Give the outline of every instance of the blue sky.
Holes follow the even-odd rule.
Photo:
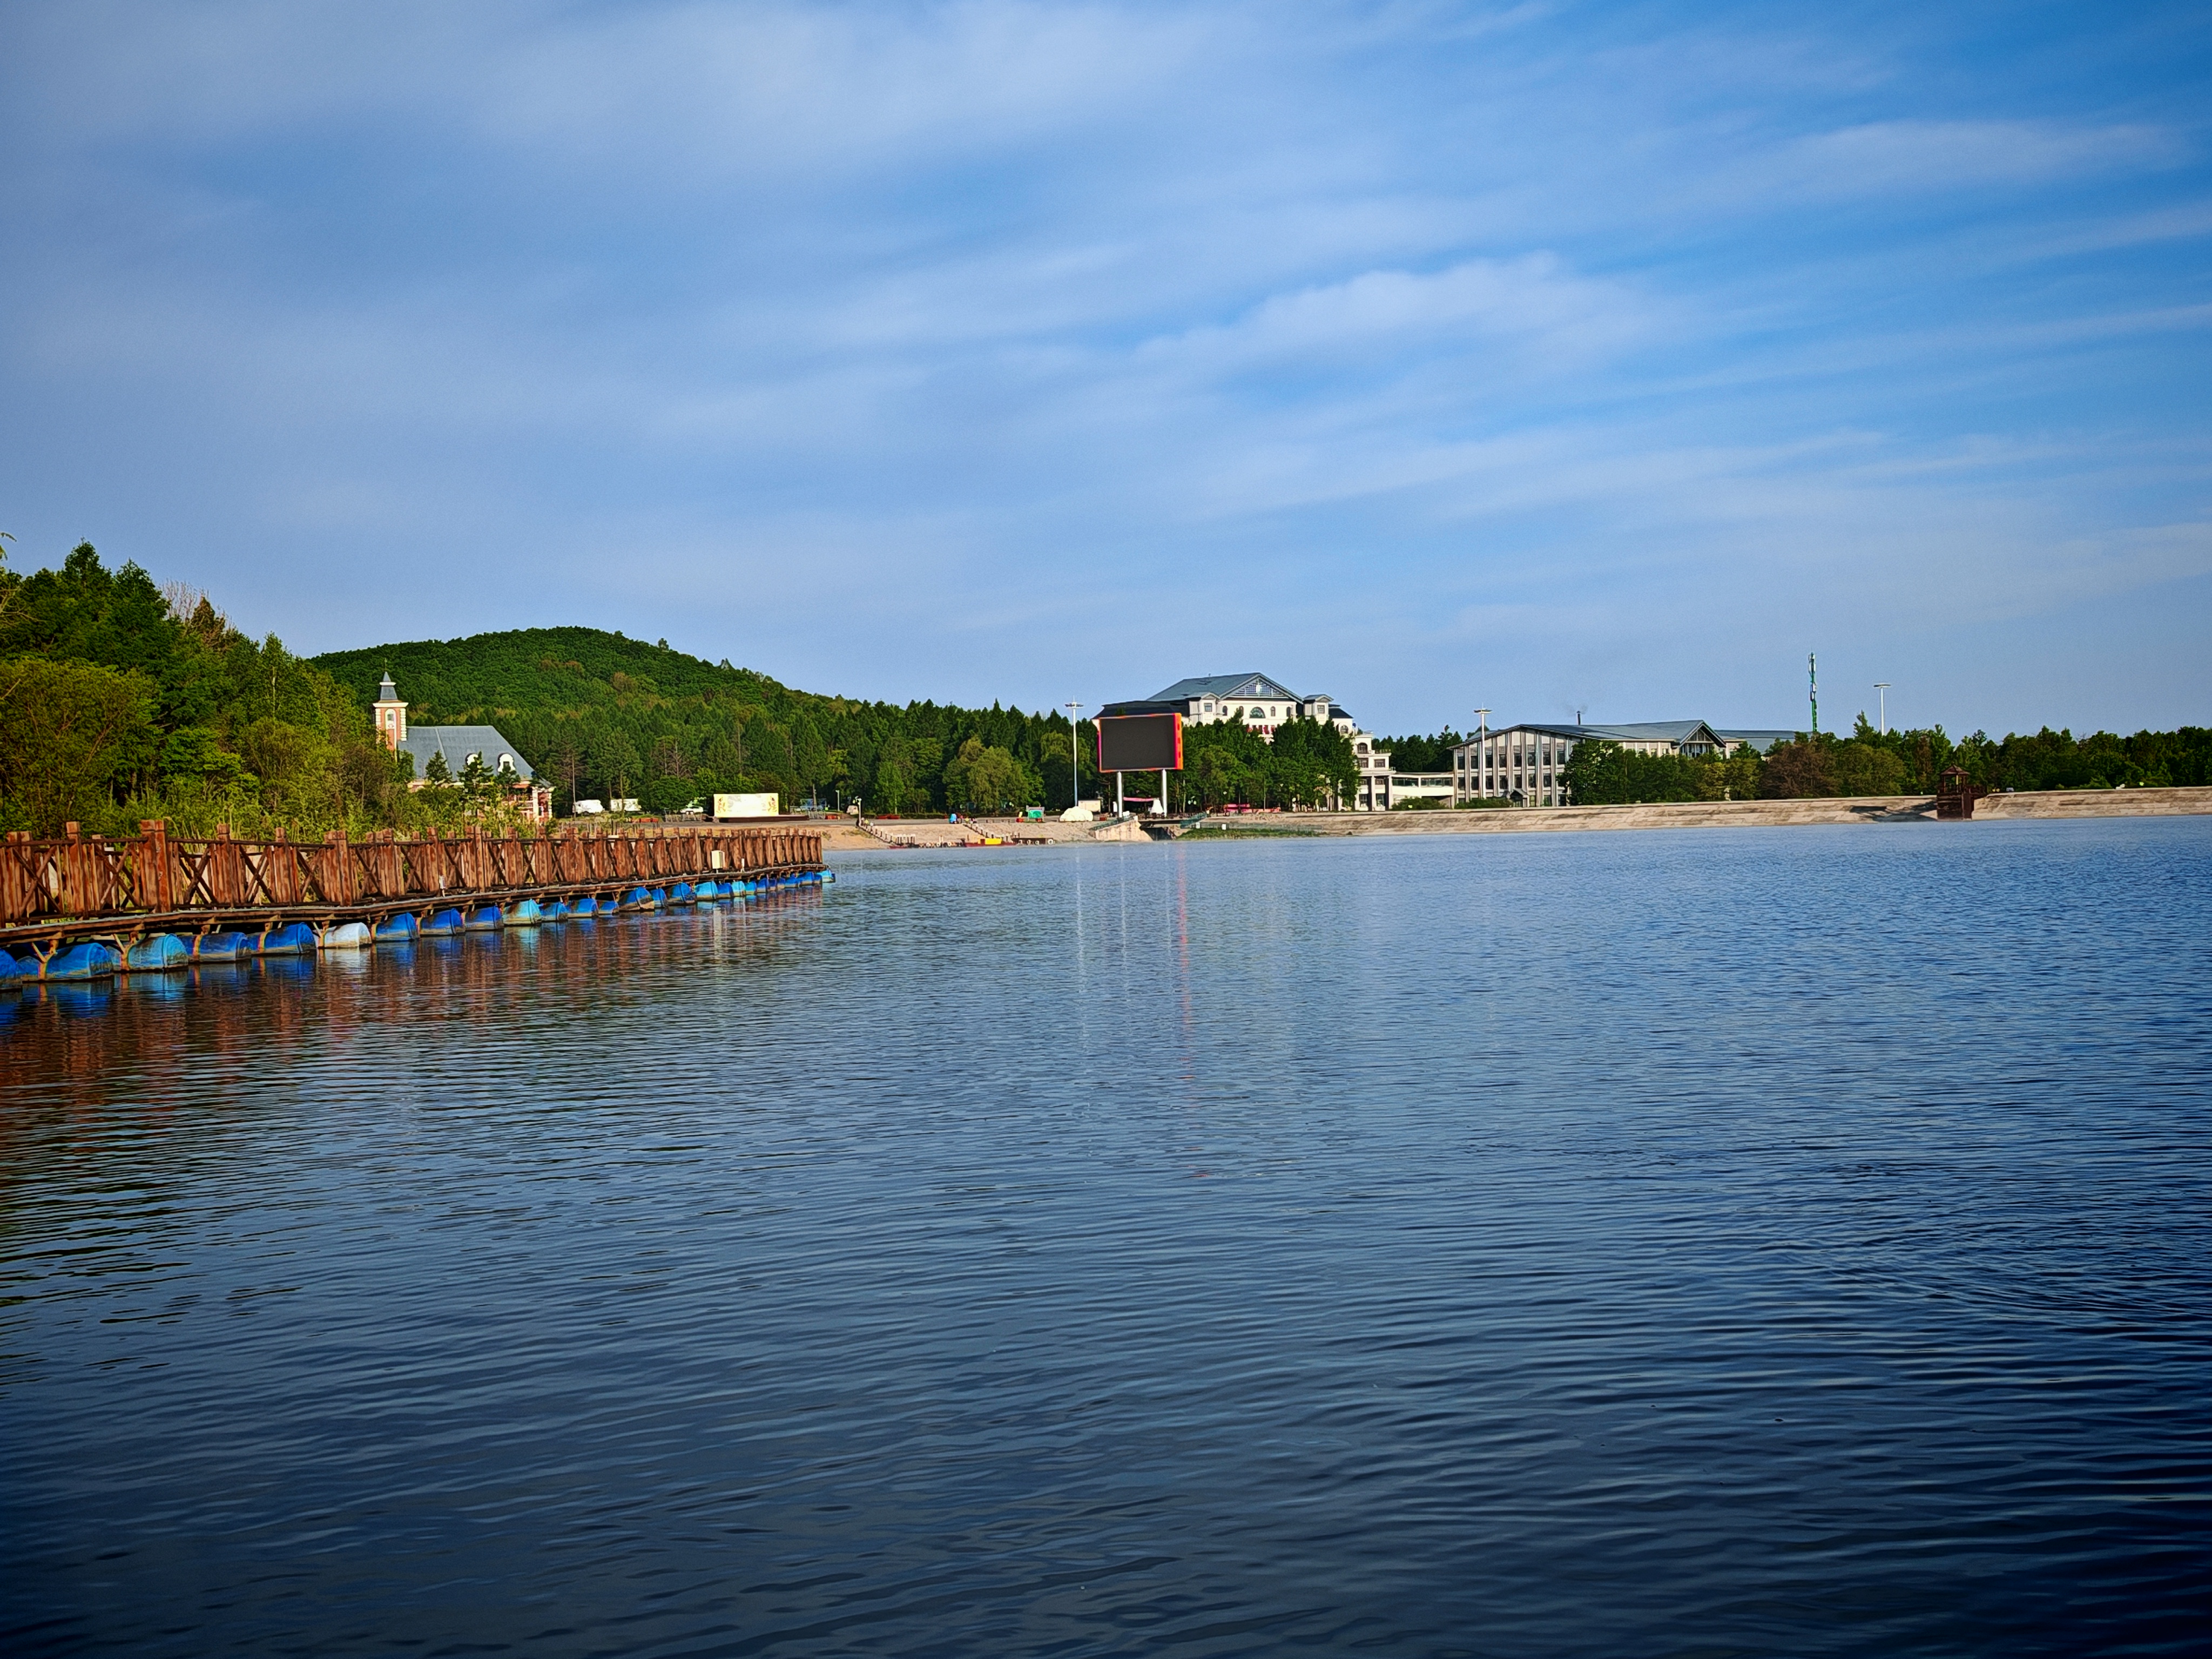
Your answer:
[[[1806,653],[1821,655],[1824,724],[1844,723],[1889,680],[1891,720],[1965,730],[2212,722],[2212,14],[2201,5],[1176,5],[15,4],[0,26],[0,517],[19,569],[56,561],[77,538],[210,590],[239,623],[307,650],[539,623],[592,623],[854,696],[1036,705],[1143,695],[1184,674],[1258,669],[1337,697],[1384,732],[1527,717],[1802,724]]]

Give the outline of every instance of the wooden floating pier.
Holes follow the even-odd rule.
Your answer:
[[[321,843],[233,840],[225,825],[212,840],[172,837],[162,820],[146,820],[135,837],[81,836],[72,823],[64,839],[40,841],[16,831],[0,840],[0,982],[79,980],[188,967],[197,963],[368,946],[441,934],[542,925],[570,918],[675,907],[825,880],[820,833],[794,827],[673,827],[557,831],[528,837],[476,829],[462,836],[404,838],[388,831],[356,842],[334,830]]]

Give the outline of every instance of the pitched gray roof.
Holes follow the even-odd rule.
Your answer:
[[[526,781],[534,780],[532,769],[514,745],[494,726],[412,726],[398,747],[415,757],[416,777],[426,776],[431,755],[442,753],[452,774],[458,778],[471,755],[480,755],[485,768],[496,773],[503,757],[510,758],[519,777]]]
[[[1621,743],[1663,741],[1679,745],[1700,733],[1725,743],[1744,743],[1761,754],[1775,742],[1790,740],[1795,734],[1788,732],[1716,728],[1700,720],[1675,720],[1606,725],[1592,724],[1524,722],[1489,728],[1492,738],[1513,731],[1523,731],[1575,740],[1604,740]]]
[[[1716,735],[1729,742],[1742,743],[1757,753],[1763,754],[1775,744],[1790,742],[1799,735],[1796,732],[1766,729],[1726,729],[1714,728]]]
[[[1600,739],[1618,742],[1645,742],[1663,741],[1680,744],[1700,731],[1717,736],[1705,722],[1693,720],[1607,725],[1591,724],[1527,722],[1491,728],[1492,733],[1520,730],[1573,739]]]
[[[1194,698],[1246,696],[1274,700],[1301,701],[1296,695],[1265,676],[1255,672],[1189,678],[1176,683],[1146,701],[1158,702],[1182,702]]]

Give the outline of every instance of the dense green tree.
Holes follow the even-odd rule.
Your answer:
[[[984,811],[1020,808],[1036,804],[1042,794],[1040,780],[1006,748],[985,744],[980,736],[969,738],[945,771],[945,793],[952,804],[963,809]]]
[[[1283,804],[1279,786],[1270,764],[1273,751],[1262,735],[1235,719],[1223,722],[1185,726],[1181,791],[1184,805],[1207,807],[1234,803],[1259,805]]]
[[[1404,774],[1451,772],[1454,769],[1453,751],[1467,740],[1462,734],[1448,727],[1436,735],[1376,738],[1376,745],[1390,754],[1393,771]]]
[[[498,783],[492,770],[486,765],[481,755],[471,753],[465,760],[457,781],[465,799],[473,803],[488,803],[497,792]]]
[[[789,725],[789,739],[796,779],[811,794],[829,781],[829,748],[816,721],[803,710],[793,716]]]
[[[1358,769],[1350,738],[1331,725],[1301,717],[1278,724],[1269,751],[1268,764],[1272,790],[1279,804],[1319,810],[1349,798],[1357,787]]]
[[[1772,799],[1831,796],[1837,793],[1832,754],[1835,741],[1824,733],[1800,733],[1790,741],[1774,744],[1765,754],[1761,770],[1760,795]]]
[[[21,781],[0,793],[0,819],[8,827],[51,829],[55,788],[70,796],[70,817],[105,833],[131,829],[139,817],[167,817],[180,833],[204,833],[228,819],[243,834],[283,824],[303,834],[345,824],[364,829],[402,820],[406,798],[368,724],[366,708],[327,675],[289,654],[275,637],[256,643],[231,627],[204,596],[177,588],[166,596],[135,563],[111,572],[89,544],[80,544],[56,567],[19,577],[0,567],[0,725],[15,725],[18,741],[34,749],[50,741],[69,753],[86,730],[84,698],[94,678],[53,672],[52,664],[98,668],[130,677],[141,695],[143,720],[106,760],[100,782],[69,760],[53,786]]]
[[[1586,738],[1576,743],[1559,776],[1570,802],[1578,805],[1698,800],[1707,798],[1700,763],[1692,757],[1630,750],[1611,740]]]
[[[145,674],[88,662],[25,658],[0,663],[0,688],[6,695],[0,709],[0,825],[51,837],[72,820],[94,829],[107,829],[119,787],[143,767],[158,744],[149,680]]]
[[[1888,746],[1851,740],[1835,744],[1832,769],[1837,793],[1845,796],[1893,796],[1904,793],[1909,775],[1905,760]]]
[[[613,801],[633,798],[633,787],[638,784],[643,769],[637,745],[622,727],[609,726],[595,732],[591,738],[587,760],[591,776],[611,809]]]
[[[941,782],[943,744],[934,737],[893,737],[882,745],[874,770],[873,788],[870,798],[872,811],[893,815],[931,809],[935,804],[936,786]]]

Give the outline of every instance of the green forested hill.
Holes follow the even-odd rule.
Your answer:
[[[794,690],[760,673],[591,628],[510,630],[444,641],[422,641],[328,653],[313,660],[367,704],[386,672],[408,702],[410,725],[493,723],[556,787],[562,806],[575,797],[639,798],[648,811],[670,811],[715,789],[773,789],[788,799],[863,798],[871,811],[915,812],[964,805],[1064,804],[1071,798],[1066,726],[997,705],[985,711],[919,702],[899,707]]]
[[[613,708],[624,691],[649,686],[649,695],[667,698],[696,698],[736,695],[764,705],[785,689],[764,676],[724,663],[718,665],[659,645],[591,628],[563,627],[489,633],[450,641],[416,641],[325,653],[312,660],[359,696],[364,704],[373,702],[380,677],[389,672],[410,703],[409,720],[426,724],[465,723],[489,717],[496,710],[580,710],[599,703]]]

